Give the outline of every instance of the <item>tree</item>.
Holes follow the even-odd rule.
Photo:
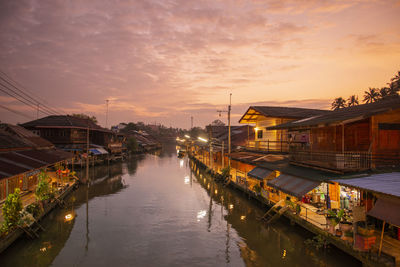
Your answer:
[[[358,97],[359,96],[353,95],[349,97],[347,101],[347,106],[349,107],[354,106],[359,104]]]
[[[338,110],[338,109],[346,107],[346,100],[341,97],[339,97],[335,99],[332,104],[332,109],[334,110]]]
[[[35,193],[36,199],[41,201],[49,199],[52,197],[52,190],[49,181],[49,176],[46,172],[42,170],[39,174],[38,177],[38,185],[37,185]]]
[[[388,96],[389,94],[389,90],[391,90],[387,87],[381,87],[383,88],[379,89],[379,97],[382,99]]]
[[[2,209],[4,221],[2,227],[2,232],[8,232],[12,227],[17,226],[21,216],[20,212],[22,211],[23,207],[21,198],[19,192],[20,194],[20,190],[21,189],[17,188],[14,193],[8,195]]]
[[[397,90],[396,93],[396,95],[398,90],[399,92],[400,88],[400,72],[399,70],[396,76],[391,79],[391,84],[393,84],[394,88],[398,89]]]
[[[133,153],[137,151],[138,147],[137,141],[135,137],[134,136],[130,136],[127,141],[127,148],[129,152]]]
[[[225,123],[218,119],[214,120],[211,124],[213,126],[225,126]]]
[[[74,114],[76,113],[72,114],[71,116],[84,119],[88,119],[92,121],[96,124],[98,123],[97,118],[95,116],[91,116],[81,113]]]
[[[364,103],[371,103],[377,101],[379,98],[379,94],[376,88],[369,88],[369,90],[364,92]]]

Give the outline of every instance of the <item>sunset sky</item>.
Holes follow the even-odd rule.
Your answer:
[[[105,100],[110,99],[109,125],[132,121],[157,122],[168,126],[190,128],[190,116],[194,117],[194,126],[203,126],[218,118],[217,109],[226,109],[231,91],[234,125],[249,105],[278,105],[329,109],[333,98],[340,96],[347,98],[352,94],[358,94],[361,101],[363,91],[371,87],[383,87],[400,69],[400,1],[369,1],[265,0],[205,0],[145,0],[135,1],[75,0],[71,1],[47,0],[2,0],[0,4],[0,69],[21,85],[50,104],[66,113],[86,113],[97,117],[101,125],[105,126]],[[36,118],[36,112],[0,92],[0,104]],[[14,123],[29,121],[25,118],[0,108],[1,121]],[[226,123],[226,113],[222,118]]]

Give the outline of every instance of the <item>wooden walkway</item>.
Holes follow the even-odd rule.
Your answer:
[[[400,241],[386,235],[384,235],[383,239],[382,248],[382,252],[395,258],[395,260],[396,266],[400,266]],[[373,249],[378,251],[381,237],[381,233],[379,231],[375,231],[376,239],[376,241],[374,245],[373,244]]]

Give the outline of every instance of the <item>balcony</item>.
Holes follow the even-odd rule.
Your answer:
[[[343,172],[356,171],[360,171],[370,169],[372,165],[372,157],[371,153],[367,152],[346,152],[342,153],[338,152],[314,151],[297,149],[290,148],[289,159],[291,163],[295,163],[303,165],[312,166],[335,171]]]
[[[246,147],[247,150],[263,152],[270,153],[288,153],[289,151],[289,146],[292,145],[300,145],[301,143],[302,142],[297,142],[279,141],[275,141],[267,140],[265,141],[249,141],[247,146]]]

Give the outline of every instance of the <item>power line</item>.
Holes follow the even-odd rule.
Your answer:
[[[35,109],[38,107],[36,106],[30,102],[28,101],[27,103],[27,100],[23,100],[19,98],[7,91],[1,88],[0,87],[0,91],[1,91],[12,97],[22,103]],[[46,114],[47,115],[52,115],[52,114],[47,112],[47,111],[42,110],[42,112]],[[8,89],[7,87],[6,87],[2,84],[0,84],[2,86]]]
[[[0,108],[2,108],[6,110],[8,110],[8,111],[13,113],[24,117],[32,120],[34,118],[32,117],[31,117],[23,113],[7,107],[0,104]]]
[[[37,96],[29,90],[8,76],[7,74],[0,70],[0,74],[6,78],[7,80],[0,76],[1,79],[4,80],[14,88],[29,98],[31,98],[35,103],[37,106],[38,104],[45,108],[49,111],[56,114],[60,115],[64,113],[66,113],[60,109],[57,109],[50,106],[47,103],[44,99],[38,96]],[[37,98],[38,98],[42,100],[42,102],[36,99]],[[26,91],[24,91],[22,90],[18,87],[20,87]],[[26,93],[29,92],[30,94]],[[35,97],[31,96],[34,95]]]

